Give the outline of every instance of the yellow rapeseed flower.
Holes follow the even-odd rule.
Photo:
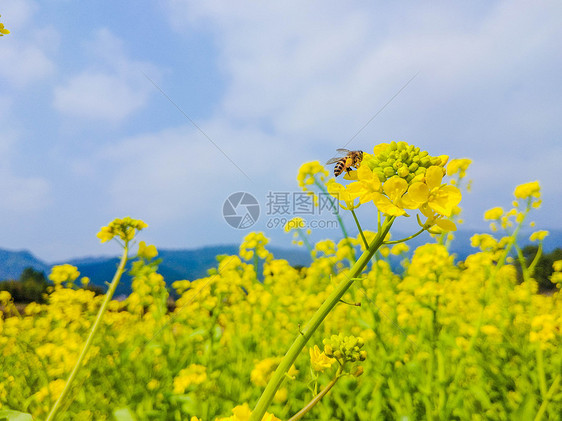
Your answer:
[[[255,366],[251,373],[250,378],[252,382],[257,386],[265,387],[277,366],[282,358],[278,357],[271,357],[258,362]]]
[[[56,286],[61,285],[66,282],[69,287],[72,286],[74,281],[79,277],[80,273],[75,266],[68,264],[59,265],[53,266],[50,273],[48,277]]]
[[[541,241],[549,235],[549,231],[543,230],[538,230],[540,231],[533,232],[530,236],[530,241],[534,242],[537,241]]]
[[[317,345],[315,345],[309,349],[311,364],[314,371],[321,372],[329,368],[337,361],[333,358],[328,357],[322,350],[321,352]]]
[[[514,197],[521,199],[526,199],[530,197],[536,198],[540,198],[540,186],[538,181],[534,181],[517,186],[514,191]]]
[[[158,251],[154,245],[151,245],[147,246],[144,240],[139,242],[138,256],[147,260],[150,260],[154,258],[158,255]]]
[[[351,187],[359,183],[354,183],[347,187],[341,184],[337,183],[334,179],[330,179],[326,186],[328,193],[339,201],[340,205],[343,209],[350,210],[354,209],[360,206],[361,202],[357,204],[354,203],[357,196],[352,194],[348,187]],[[344,204],[340,203],[343,202]]]
[[[407,244],[403,243],[399,243],[392,247],[392,248],[390,251],[390,253],[397,256],[407,252],[409,251],[409,247]]]
[[[232,409],[233,415],[229,417],[217,418],[216,417],[215,421],[249,421],[252,412],[248,404],[244,403],[243,405],[239,405]],[[282,421],[270,413],[266,412],[262,418],[262,421]]]
[[[315,180],[315,177],[318,177],[318,181],[322,182],[329,176],[329,172],[321,165],[319,161],[313,161],[302,164],[298,171],[297,180],[300,187],[304,189],[307,186],[314,184]]]
[[[440,215],[450,217],[462,198],[460,190],[456,186],[442,184],[444,169],[438,166],[430,166],[425,173],[425,183],[418,182],[411,185],[403,202],[408,209],[413,209],[420,208],[425,206]]]
[[[402,201],[402,197],[408,188],[408,183],[402,178],[398,176],[393,176],[384,183],[383,187],[384,195],[380,193],[373,193],[373,201],[376,207],[383,213],[390,216],[396,216],[407,215],[403,208]]]
[[[132,217],[126,217],[122,219],[118,218],[113,220],[109,225],[102,227],[97,236],[101,241],[103,243],[108,241],[117,236],[124,242],[128,242],[132,240],[137,232],[149,226],[141,220],[130,218]]]
[[[366,203],[374,199],[375,195],[379,194],[382,186],[378,176],[368,167],[363,165],[356,171],[357,181],[348,186],[347,191],[354,199],[358,197],[360,199],[360,203]]]
[[[495,207],[486,211],[484,215],[484,219],[487,220],[498,220],[503,216],[504,212],[503,208],[501,207]]]
[[[207,378],[206,367],[198,364],[192,364],[184,369],[182,369],[174,379],[173,382],[173,394],[183,394],[188,387],[192,385],[198,385],[204,382]]]
[[[0,22],[0,36],[2,36],[10,33],[10,31],[4,27],[4,24]],[[1,18],[1,14],[0,16]]]
[[[459,159],[454,159],[449,162],[447,166],[447,175],[450,176],[454,175],[458,173],[460,178],[464,178],[466,172],[468,168],[472,162],[470,159],[463,158]]]

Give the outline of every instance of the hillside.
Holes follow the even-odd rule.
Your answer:
[[[97,257],[76,258],[63,262],[47,263],[37,258],[27,251],[11,251],[0,248],[0,280],[17,279],[26,267],[31,267],[39,271],[49,272],[51,267],[56,264],[68,263],[77,266],[82,276],[89,276],[91,284],[104,287],[111,281],[119,261],[118,258]],[[193,280],[206,276],[208,269],[217,266],[216,256],[223,254],[238,254],[238,246],[232,245],[202,247],[195,249],[159,250],[159,258],[163,259],[158,271],[164,276],[168,285],[177,280]],[[310,256],[306,250],[302,248],[289,249],[274,247],[268,247],[277,259],[286,259],[292,265],[308,265],[310,261]],[[452,253],[456,254],[456,260],[462,260],[475,251],[470,245],[470,237],[475,233],[467,231],[458,231],[451,248]],[[562,247],[562,231],[551,231],[551,235],[546,238],[544,244],[546,252]],[[127,294],[130,290],[131,278],[125,275],[118,288],[116,295]],[[428,236],[424,235],[413,240],[408,243],[412,249],[428,241]],[[523,244],[527,244],[528,234],[522,234],[521,239]],[[398,259],[393,259],[393,265],[398,263]],[[400,234],[395,234],[394,238],[399,238]]]

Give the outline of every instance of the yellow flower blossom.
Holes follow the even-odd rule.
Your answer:
[[[530,197],[536,198],[540,198],[540,186],[538,181],[534,181],[517,186],[514,191],[514,197],[521,199],[526,199]]]
[[[464,178],[466,172],[468,168],[472,162],[470,159],[463,158],[459,159],[454,159],[449,162],[447,166],[447,175],[450,176],[454,175],[458,173],[460,178]]]
[[[139,243],[138,256],[143,258],[147,260],[150,260],[154,258],[158,255],[158,251],[154,245],[149,245],[148,247],[144,241],[140,241]]]
[[[240,247],[239,255],[245,260],[251,260],[254,256],[255,253],[259,258],[268,260],[272,257],[270,253],[265,246],[269,243],[269,239],[261,232],[251,232],[243,238],[244,240]]]
[[[322,182],[329,176],[329,172],[321,165],[319,161],[313,161],[302,164],[298,171],[297,180],[301,188],[314,184],[315,180],[315,177],[318,177],[318,181]]]
[[[68,264],[59,265],[53,266],[49,275],[49,279],[57,286],[67,283],[70,288],[74,281],[79,277],[80,273],[75,266]]]
[[[10,33],[10,31],[4,27],[4,24],[0,22],[0,36],[3,36]],[[1,14],[0,16],[1,18]]]
[[[215,421],[249,421],[252,412],[248,404],[244,403],[243,405],[239,405],[232,409],[233,415],[229,417],[217,418],[216,417]],[[262,418],[262,421],[282,421],[270,413],[266,412]]]
[[[381,190],[381,183],[378,177],[370,168],[362,164],[356,172],[357,177],[357,181],[349,185],[346,191],[350,196],[350,198],[359,198],[361,203],[366,203],[374,199],[375,195],[378,195]]]
[[[321,352],[317,345],[315,345],[309,349],[311,364],[314,371],[321,372],[329,368],[337,361],[333,358],[328,357],[322,350]]]
[[[443,168],[436,166],[432,166],[427,169],[425,176],[425,183],[417,182],[411,185],[406,196],[404,198],[403,202],[406,208],[411,209],[415,209],[425,207],[438,214],[443,216],[450,217],[457,206],[461,202],[462,195],[459,189],[454,186],[441,184],[444,173]]]
[[[408,252],[410,247],[405,243],[398,243],[391,248],[390,253],[393,255],[399,256],[400,255]]]
[[[543,241],[549,234],[549,232],[545,230],[541,230],[534,232],[531,234],[529,239],[533,242],[538,241]]]
[[[503,208],[501,207],[495,207],[486,211],[484,215],[484,219],[487,220],[498,220],[503,216],[504,212]]]
[[[394,176],[386,181],[383,186],[384,195],[378,192],[373,193],[373,202],[380,212],[390,216],[397,216],[406,215],[401,201],[403,194],[407,191],[408,187],[407,181],[398,176]]]
[[[328,193],[336,199],[337,199],[343,209],[350,210],[355,209],[360,206],[361,203],[355,204],[355,198],[358,196],[354,196],[348,188],[358,183],[353,184],[348,187],[342,185],[338,183],[333,179],[330,179],[326,186]],[[340,203],[343,202],[344,204]]]
[[[206,367],[198,364],[192,364],[184,369],[180,370],[180,371],[173,381],[173,394],[182,394],[192,385],[199,385],[204,382],[205,382],[207,378]]]
[[[135,236],[137,231],[139,231],[147,227],[148,225],[142,221],[128,217],[121,219],[118,218],[114,220],[107,226],[102,227],[97,236],[101,241],[103,243],[108,241],[117,236],[124,242],[130,242]]]

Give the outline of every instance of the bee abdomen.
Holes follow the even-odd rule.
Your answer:
[[[335,165],[334,170],[334,174],[336,177],[340,175],[343,171],[345,166],[345,163],[347,158],[342,158],[342,159],[338,161]]]

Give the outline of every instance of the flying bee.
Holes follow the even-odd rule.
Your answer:
[[[342,157],[337,157],[333,158],[326,162],[326,166],[327,165],[335,163],[334,172],[335,177],[339,176],[343,171],[347,171],[348,175],[352,167],[358,168],[360,165],[363,158],[363,151],[352,151],[345,149],[337,149],[337,153],[344,154],[346,155]]]

